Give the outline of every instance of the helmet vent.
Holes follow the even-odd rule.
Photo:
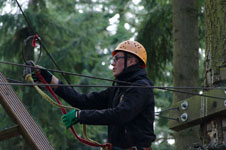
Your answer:
[[[126,42],[124,43],[126,44],[130,44],[130,42],[128,41]]]
[[[138,49],[143,48],[139,45],[140,44],[134,43],[134,47],[137,47]]]
[[[126,49],[126,46],[122,45],[124,46],[122,46],[119,48]]]

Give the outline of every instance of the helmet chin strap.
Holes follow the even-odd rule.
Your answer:
[[[127,68],[127,54],[128,53],[124,52],[124,70],[128,69]]]

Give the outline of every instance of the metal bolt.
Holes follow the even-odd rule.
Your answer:
[[[224,100],[224,105],[226,108],[226,100]]]
[[[181,116],[181,121],[183,122],[187,121],[188,117],[188,114],[187,113],[183,113]]]
[[[186,110],[188,107],[188,102],[187,101],[183,101],[185,102],[181,103],[181,108],[182,110]]]

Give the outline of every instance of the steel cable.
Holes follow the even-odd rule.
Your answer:
[[[53,69],[43,68],[41,69],[47,70],[51,72],[61,73],[74,76],[78,76],[88,78],[100,80],[114,82],[125,84],[137,86],[144,86],[142,85],[129,82],[116,80],[110,79],[105,78],[97,77],[86,75],[75,73],[63,71],[55,70]],[[182,87],[166,86],[153,86],[153,88],[157,88],[162,89],[160,88],[175,89],[191,89],[208,90],[214,89],[221,90],[226,90],[226,87]],[[39,69],[41,68],[36,68],[38,67],[23,64],[19,64],[10,62],[0,61],[0,64],[15,65],[15,66],[24,67],[29,67],[35,69]],[[187,94],[189,94],[188,92]]]
[[[139,88],[154,88],[158,89],[163,90],[174,92],[182,93],[186,94],[195,95],[199,96],[212,98],[217,99],[225,100],[225,98],[201,94],[190,92],[178,90],[174,90],[177,89],[200,89],[204,90],[209,89],[214,89],[213,87],[207,88],[208,87],[201,88],[203,87],[170,87],[152,86],[144,86],[139,84],[129,83],[131,82],[120,81],[108,79],[96,77],[90,76],[74,73],[61,71],[57,70],[49,69],[44,68],[44,69],[52,72],[56,72],[65,74],[69,74],[71,75],[83,77],[95,79],[108,81],[121,83],[131,85],[129,86],[115,86],[97,85],[77,85],[71,84],[67,85],[63,84],[57,84],[58,86],[62,86],[79,87],[112,87],[116,88],[117,87],[122,88],[122,87],[126,88],[130,87]],[[0,61],[1,64],[5,64],[18,66],[23,67],[28,67],[36,69],[41,69],[34,66],[27,65],[23,64],[19,64],[15,63],[7,62]],[[31,84],[27,83],[23,83],[23,86],[24,85],[29,86],[31,86]],[[221,89],[225,90],[226,88],[224,87],[217,87],[217,89]],[[14,85],[22,85],[22,84],[19,83],[14,83]],[[56,84],[49,84],[49,86],[56,86]],[[36,85],[44,86],[45,85],[39,84]],[[3,84],[7,84],[5,83],[0,83],[0,85]],[[13,85],[13,83],[8,83],[10,86],[10,84]]]
[[[149,86],[115,86],[99,85],[83,85],[69,84],[71,85],[65,84],[46,84],[34,83],[36,84],[28,83],[1,83],[0,81],[0,85],[6,85],[23,86],[35,86],[33,85],[42,86],[46,86],[44,85],[53,86],[65,86],[86,88],[89,87],[93,87],[110,88],[155,88],[157,89],[169,91],[181,93],[194,95],[198,96],[211,98],[215,99],[226,100],[224,99],[226,98],[213,96],[201,94],[189,92],[177,90],[173,90],[165,88],[165,87]]]

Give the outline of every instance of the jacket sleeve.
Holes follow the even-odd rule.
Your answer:
[[[144,110],[147,105],[151,103],[150,101],[154,101],[152,88],[128,88],[125,93],[121,102],[115,107],[102,110],[84,110],[80,111],[80,115],[79,122],[85,124],[99,125],[120,124],[124,124],[130,121],[131,121],[138,116],[141,111]]]
[[[74,107],[81,109],[103,109],[107,108],[108,104],[108,97],[109,89],[104,90],[100,92],[94,92],[87,94],[81,94],[77,92],[74,88],[70,87],[62,86],[58,86],[58,87],[55,91],[55,93],[63,99],[68,103]],[[59,83],[62,84],[62,82]]]

